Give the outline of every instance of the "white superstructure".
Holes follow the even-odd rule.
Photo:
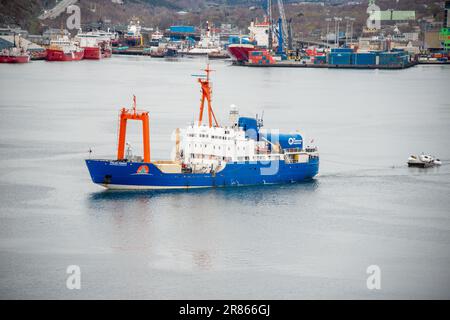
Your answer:
[[[182,50],[180,51],[184,53],[197,54],[201,54],[220,53],[221,49],[220,36],[214,32],[212,32],[208,21],[206,21],[207,27],[204,33],[202,33],[200,40],[195,47],[191,49]]]
[[[269,21],[265,20],[264,22],[260,23],[256,20],[257,21],[252,21],[249,27],[248,28],[250,32],[250,40],[255,41],[256,41],[257,45],[263,47],[268,47],[269,43],[269,31],[270,25]]]
[[[105,43],[109,44],[111,42],[111,38],[114,34],[109,32],[101,31],[102,30],[84,32],[80,29],[78,33],[75,38],[76,41],[78,41],[81,47],[97,47],[100,43]]]
[[[130,22],[127,28],[127,37],[140,37],[142,28],[140,24],[140,21],[135,17],[133,17]]]
[[[231,162],[255,162],[281,160],[289,161],[293,154],[298,155],[304,153],[306,157],[298,156],[296,162],[306,162],[308,159],[307,153],[302,150],[282,150],[275,144],[263,139],[259,141],[246,136],[246,132],[242,127],[238,127],[236,120],[238,116],[236,107],[232,106],[230,112],[230,126],[222,127],[210,127],[205,124],[200,125],[197,123],[190,124],[187,128],[180,130],[180,135],[177,139],[177,144],[179,143],[176,154],[175,159],[188,167],[192,168],[193,172],[202,172],[219,171],[225,167],[226,163]],[[269,144],[272,144],[271,149]]]
[[[59,36],[55,39],[50,40],[50,49],[62,50],[63,52],[67,54],[67,53],[78,52],[83,50],[80,46],[79,41],[75,41],[71,40],[68,36],[64,35],[63,36]]]

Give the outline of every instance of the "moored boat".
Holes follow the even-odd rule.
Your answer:
[[[261,118],[241,117],[236,107],[232,106],[228,125],[220,126],[211,105],[210,71],[209,66],[205,70],[206,74],[198,79],[202,89],[202,96],[198,121],[183,129],[175,129],[175,154],[171,160],[155,161],[150,158],[149,113],[145,111],[138,111],[135,97],[132,109],[121,109],[117,157],[111,160],[95,159],[87,159],[86,164],[93,182],[109,189],[157,189],[196,188],[293,183],[312,179],[317,175],[319,168],[319,156],[317,148],[313,146],[304,146],[303,137],[297,132],[281,134],[277,131],[265,130]],[[134,156],[130,148],[125,152],[127,122],[133,120],[143,121],[143,156]],[[203,112],[207,112],[208,122],[203,124]]]
[[[230,44],[227,49],[229,53],[233,60],[239,63],[245,62],[249,60],[250,52],[257,50],[256,46],[252,44]]]
[[[141,32],[142,27],[141,27],[139,19],[135,17],[133,17],[130,22],[127,28],[127,32],[124,37],[126,42],[128,46],[141,46],[143,43]]]
[[[269,46],[269,32],[272,27],[270,23],[267,18],[262,22],[257,22],[259,21],[252,22],[248,28],[250,33],[249,39],[249,43],[242,43],[242,37],[239,37],[240,42],[236,43],[230,44],[227,49],[232,59],[238,63],[243,63],[248,61],[250,56],[250,52],[263,49],[267,49]],[[274,40],[274,45],[276,44]]]
[[[45,60],[46,58],[47,53],[45,49],[41,50],[31,50],[29,51],[30,55],[30,59],[33,60]]]
[[[14,41],[13,47],[5,48],[4,49],[0,51],[0,63],[28,63],[30,60],[30,53],[21,44],[20,35],[18,41],[18,46],[16,40],[16,35],[14,35],[13,38],[13,43]]]
[[[228,52],[224,50],[219,50],[221,51],[212,52],[208,53],[208,58],[211,59],[229,59],[230,57],[229,53]]]
[[[212,54],[218,54],[222,52],[220,41],[220,36],[212,31],[208,21],[206,21],[206,29],[204,33],[202,33],[200,40],[196,46],[189,48],[185,48],[180,51],[184,55],[200,56],[204,56]]]
[[[153,32],[150,38],[149,46],[152,47],[158,47],[160,43],[163,39],[164,38],[164,34],[157,29],[155,32]]]
[[[55,39],[51,40],[49,48],[46,49],[46,61],[78,61],[83,59],[84,55],[84,49],[80,47],[79,43],[70,39],[69,37],[64,35],[65,36],[59,36]]]
[[[5,49],[0,52],[0,63],[28,63],[30,60],[30,55],[25,51],[19,48],[8,48],[10,49]]]
[[[83,59],[98,60],[105,58],[111,57],[112,52],[111,47],[111,40],[109,34],[103,32],[97,31],[83,32],[80,30],[75,39],[79,42],[80,47],[84,49],[84,55]]]

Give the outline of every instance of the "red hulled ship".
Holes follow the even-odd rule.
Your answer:
[[[112,52],[111,47],[111,39],[108,33],[103,32],[99,31],[92,31],[84,33],[80,31],[77,35],[76,40],[80,42],[80,47],[84,49],[84,59],[101,60],[99,59],[111,57]]]
[[[0,53],[0,63],[28,63],[30,60],[30,56],[25,50],[20,48],[14,47],[15,48],[10,48],[2,50]]]
[[[20,35],[18,41],[18,47],[16,44],[16,35],[14,35],[13,38],[14,46],[12,47],[3,49],[0,53],[0,63],[28,63],[30,60],[30,55],[25,48],[21,46]]]
[[[84,58],[84,49],[80,47],[79,43],[70,39],[68,36],[59,36],[58,38],[50,41],[50,47],[46,49],[47,54],[46,59],[48,61],[78,61]]]
[[[252,21],[249,27],[250,34],[248,43],[242,43],[242,37],[240,37],[240,44],[230,44],[228,47],[228,51],[232,58],[234,60],[240,63],[246,62],[249,60],[250,52],[257,50],[264,49],[268,48],[269,44],[269,32],[271,25],[266,17],[263,22]]]
[[[237,61],[238,62],[244,62],[248,61],[250,53],[251,52],[256,50],[256,47],[252,44],[232,44],[228,46],[228,51],[233,60]]]

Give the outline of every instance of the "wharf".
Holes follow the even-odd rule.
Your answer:
[[[365,70],[369,69],[392,70],[398,70],[410,68],[417,65],[418,63],[414,61],[407,64],[385,65],[342,65],[320,64],[307,64],[295,61],[283,61],[272,64],[255,64],[247,63],[241,64],[233,62],[234,65],[250,67],[265,68],[317,68],[340,69],[361,69]]]
[[[116,48],[113,48],[112,51],[113,54],[130,55],[145,55],[144,50],[143,48],[130,48],[121,50]]]
[[[428,61],[419,61],[418,64],[423,65],[450,65],[450,61],[434,61],[430,60]]]

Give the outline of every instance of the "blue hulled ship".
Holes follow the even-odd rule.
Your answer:
[[[264,129],[262,119],[239,116],[239,112],[235,106],[231,106],[228,126],[220,126],[213,111],[211,103],[210,71],[209,66],[204,70],[206,74],[198,78],[202,91],[199,120],[183,129],[176,129],[175,153],[172,160],[151,161],[150,154],[149,117],[147,112],[137,111],[135,97],[132,109],[122,109],[120,115],[119,141],[118,145],[117,158],[112,160],[92,159],[85,160],[93,182],[109,189],[163,189],[216,187],[292,183],[313,179],[319,172],[319,156],[317,148],[313,146],[304,146],[303,138],[299,132],[285,133]],[[143,135],[143,156],[134,156],[125,150],[126,127],[129,120],[142,121]],[[207,114],[208,123],[203,123],[204,110]]]

